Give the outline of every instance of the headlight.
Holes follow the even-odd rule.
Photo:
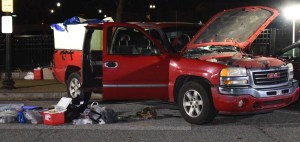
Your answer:
[[[293,67],[292,63],[288,63],[287,66],[288,66],[289,76],[289,80],[292,80],[293,78]]]
[[[249,82],[248,81],[247,72],[245,68],[237,67],[229,67],[221,70],[220,76],[220,85],[248,85]]]
[[[247,73],[245,68],[237,67],[227,67],[229,68],[225,68],[221,70],[221,77],[226,77],[241,76],[247,76]]]

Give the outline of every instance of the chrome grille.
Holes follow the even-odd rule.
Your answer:
[[[256,72],[252,72],[254,84],[257,85],[274,85],[284,83],[288,81],[288,70],[286,69],[284,70],[274,70],[268,71]]]

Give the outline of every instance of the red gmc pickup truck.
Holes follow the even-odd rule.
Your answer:
[[[127,23],[109,22],[101,24],[88,24],[85,28],[85,33],[82,51],[68,50],[57,50],[54,56],[54,73],[59,81],[67,84],[70,96],[74,95],[74,101],[79,100],[89,101],[92,92],[102,92],[104,100],[143,100],[154,99],[167,100],[177,104],[184,119],[190,123],[201,124],[212,121],[218,112],[229,113],[253,113],[273,110],[284,107],[292,103],[298,98],[299,92],[298,82],[293,79],[293,66],[281,59],[251,55],[244,52],[267,25],[279,15],[278,11],[271,8],[259,6],[254,6],[225,10],[216,15],[202,27],[198,24],[180,23]]]

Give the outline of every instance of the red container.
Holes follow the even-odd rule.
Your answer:
[[[42,69],[38,68],[34,69],[34,80],[41,80],[43,75],[42,74]]]
[[[52,112],[47,111],[43,112],[44,122],[45,125],[51,125],[53,126],[57,125],[64,124],[64,112],[54,112],[56,113]]]

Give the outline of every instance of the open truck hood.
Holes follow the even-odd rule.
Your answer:
[[[193,38],[187,45],[186,49],[191,49],[196,47],[200,47],[213,45],[230,46],[235,46],[244,49],[255,40],[260,33],[280,14],[277,10],[268,7],[258,6],[250,6],[248,7],[244,7],[226,10],[217,14],[208,21],[197,33]]]

